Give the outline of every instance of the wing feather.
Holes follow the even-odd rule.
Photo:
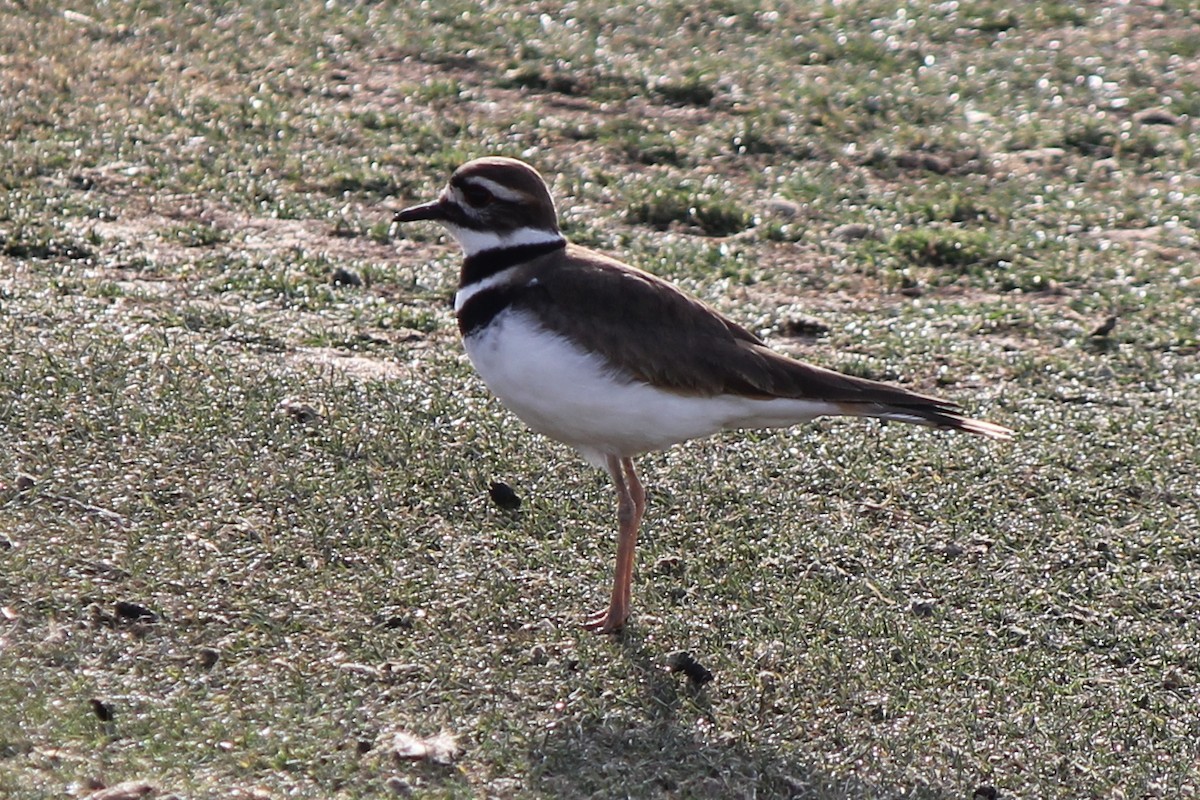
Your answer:
[[[730,394],[759,399],[782,398],[815,399],[836,404],[842,414],[883,417],[942,427],[952,427],[1003,439],[1008,429],[964,417],[953,402],[876,381],[851,376],[799,361],[772,351],[753,333],[658,277],[571,244],[563,260],[548,269],[541,259],[530,264],[527,280],[530,287],[513,302],[536,313],[547,327],[571,338],[587,350],[598,353],[631,378],[671,391],[706,396]],[[573,314],[572,310],[586,307],[586,317]]]

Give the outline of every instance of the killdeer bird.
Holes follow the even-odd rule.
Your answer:
[[[646,505],[646,495],[635,469],[633,457],[728,429],[784,427],[831,415],[872,417],[1007,439],[1013,432],[997,424],[964,416],[953,402],[821,368],[773,352],[753,333],[654,275],[568,242],[560,232],[554,203],[543,177],[525,162],[489,156],[458,167],[437,200],[397,211],[395,222],[437,221],[457,240],[465,256],[453,305],[467,354],[489,389],[531,429],[576,448],[590,463],[606,468],[616,489],[619,527],[615,576],[608,608],[586,618],[585,628],[604,633],[618,632],[629,618],[635,544]]]

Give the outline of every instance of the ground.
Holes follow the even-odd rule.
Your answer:
[[[1192,798],[1200,796],[1199,466],[1200,237],[1200,14],[1184,1],[1060,3],[741,2],[337,4],[13,4],[0,8],[0,115],[5,128],[0,194],[0,706],[0,795],[19,799],[69,795],[358,798],[410,794],[433,797]],[[793,356],[947,397],[1018,432],[1011,444],[858,421],[824,421],[788,432],[730,434],[640,459],[650,495],[630,629],[619,638],[585,634],[578,621],[605,601],[616,525],[607,480],[565,448],[531,434],[488,396],[463,357],[449,305],[459,254],[436,228],[391,225],[392,210],[433,196],[459,162],[491,153],[527,158],[550,179],[568,236],[676,281]],[[508,484],[522,504],[494,502],[493,483]]]

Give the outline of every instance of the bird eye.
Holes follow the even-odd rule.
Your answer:
[[[462,187],[461,191],[464,198],[470,205],[477,208],[489,205],[494,199],[494,195],[486,188],[476,185],[467,185]]]

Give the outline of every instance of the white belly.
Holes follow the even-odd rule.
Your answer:
[[[600,466],[608,455],[629,457],[730,428],[788,426],[836,411],[829,404],[793,399],[757,400],[731,395],[699,398],[659,389],[611,369],[601,357],[577,347],[565,338],[539,327],[526,312],[503,311],[484,329],[464,340],[467,355],[491,391],[514,413],[535,431],[575,447],[588,461]]]

